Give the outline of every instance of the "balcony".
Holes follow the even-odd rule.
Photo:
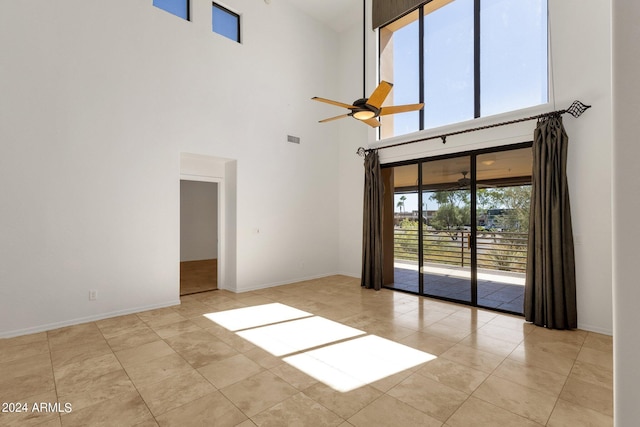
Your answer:
[[[490,231],[477,231],[477,262],[478,306],[519,313],[523,311],[525,274],[527,253],[527,233]],[[465,230],[440,231],[423,230],[423,254],[424,294],[471,303],[470,281],[471,277],[471,257],[470,232]],[[394,282],[391,288],[418,293],[419,278],[418,265],[418,229],[396,228],[394,232]]]

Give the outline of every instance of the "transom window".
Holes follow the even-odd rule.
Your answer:
[[[153,0],[153,5],[186,20],[190,20],[189,13],[189,0]]]
[[[421,111],[381,117],[381,138],[385,138],[538,105],[548,102],[547,41],[547,0],[433,0],[379,29],[380,79],[395,83],[386,103],[390,105],[397,105],[424,102],[426,107]]]
[[[240,43],[240,16],[226,8],[214,2],[212,6],[212,31],[223,36]]]

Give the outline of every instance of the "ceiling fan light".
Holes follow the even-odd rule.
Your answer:
[[[359,120],[367,120],[375,117],[376,113],[372,111],[368,110],[361,110],[353,113],[353,117]]]

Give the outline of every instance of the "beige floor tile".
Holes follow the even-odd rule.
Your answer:
[[[538,427],[542,425],[484,401],[471,396],[447,421],[446,426],[455,427],[495,427],[499,426],[510,427]]]
[[[347,419],[381,396],[382,392],[370,386],[364,386],[348,392],[339,392],[322,383],[318,383],[313,386],[305,390],[304,394],[315,400],[341,417]]]
[[[160,326],[166,324],[174,323],[186,320],[186,318],[181,315],[175,310],[171,307],[164,308],[156,309],[137,313],[138,317],[149,326]]]
[[[538,327],[532,324],[525,321],[524,317],[502,314],[498,314],[486,323],[495,326],[499,326],[505,328],[512,329],[521,333],[526,336]]]
[[[142,324],[143,325],[137,325],[115,335],[106,337],[108,343],[114,352],[116,352],[148,343],[159,340],[160,338],[153,330],[146,325]]]
[[[494,371],[493,375],[556,397],[559,395],[567,379],[566,375],[560,374],[540,368],[526,365],[511,359],[507,359]]]
[[[100,320],[95,322],[105,338],[109,338],[120,334],[124,332],[130,332],[130,328],[145,326],[144,322],[135,314],[131,314]]]
[[[376,292],[360,288],[359,280],[338,275],[239,294],[223,290],[183,297],[181,305],[61,328],[53,331],[0,340],[0,401],[35,401],[72,403],[72,414],[29,414],[23,418],[0,418],[0,425],[135,425],[139,426],[208,424],[214,418],[217,425],[248,427],[292,424],[354,426],[441,426],[455,427],[466,426],[534,426],[548,418],[548,426],[612,425],[612,337],[584,331],[556,331],[531,325],[522,318],[387,290]],[[276,301],[387,338],[438,357],[434,360],[389,376],[346,393],[340,393],[203,316],[207,313],[259,304]]]
[[[283,363],[269,370],[290,384],[297,389],[302,391],[318,383],[316,379],[297,369],[287,363]]]
[[[469,395],[426,377],[419,374],[414,374],[389,391],[387,394],[443,422],[447,420],[463,402],[467,399]]]
[[[465,393],[470,394],[487,378],[489,374],[460,364],[443,358],[438,358],[427,363],[416,372],[419,374],[452,388]]]
[[[211,333],[223,342],[227,344],[237,351],[243,353],[244,353],[253,349],[257,347],[247,340],[241,337],[235,333],[220,327],[216,328],[210,328],[206,330]]]
[[[203,396],[167,412],[161,415],[156,418],[160,426],[165,426],[170,427],[174,426],[179,427],[202,426],[213,425],[222,427],[239,425],[248,419],[245,415],[224,396],[220,392],[216,391]]]
[[[478,327],[483,325],[489,322],[499,316],[503,316],[497,313],[486,310],[468,307],[464,307],[449,316],[452,317],[450,318],[459,320],[461,324],[465,324],[471,326]]]
[[[52,368],[51,359],[48,353],[44,353],[5,362],[0,360],[0,381],[7,380],[18,377],[31,374],[44,375],[52,373]]]
[[[456,345],[439,356],[441,357],[484,372],[491,373],[504,359],[504,357],[470,347],[460,344],[456,344]]]
[[[135,392],[136,389],[123,369],[119,369],[96,377],[92,377],[87,381],[66,387],[58,389],[58,400],[61,404],[70,403],[75,411],[110,399],[127,392]]]
[[[55,390],[55,384],[53,372],[50,370],[47,371],[42,369],[39,371],[30,372],[20,376],[0,378],[0,402],[18,402],[27,397],[45,393],[50,391]]]
[[[530,346],[542,351],[555,355],[571,359],[575,359],[580,351],[582,344],[577,343],[572,339],[559,339],[558,336],[541,334],[533,332],[525,338],[525,345]]]
[[[385,393],[389,390],[397,385],[414,373],[415,369],[401,371],[395,374],[387,376],[381,379],[371,383],[369,385],[374,388]],[[420,368],[417,366],[416,370]]]
[[[29,334],[11,338],[6,338],[0,339],[0,354],[2,354],[2,350],[6,348],[21,345],[26,345],[35,343],[40,342],[47,342],[47,332],[41,332],[39,333]]]
[[[87,323],[61,328],[47,332],[50,349],[54,350],[63,347],[67,347],[72,345],[92,343],[104,341],[104,338],[100,330],[94,322]]]
[[[495,376],[490,376],[473,394],[473,396],[480,399],[493,404],[501,408],[544,425],[547,421],[554,407],[556,401],[556,397],[531,389]]]
[[[166,378],[159,382],[143,386],[137,389],[154,416],[160,415],[215,391],[214,387],[196,371],[192,371]]]
[[[62,414],[61,419],[63,426],[72,426],[87,427],[85,426],[99,427],[103,426],[108,427],[123,425],[133,426],[141,423],[150,422],[154,422],[153,417],[149,411],[145,403],[137,392],[126,392],[106,401],[66,414]]]
[[[221,341],[212,334],[203,330],[201,331],[189,332],[167,338],[165,340],[168,344],[188,361],[193,367],[197,368],[202,367],[216,361],[230,357],[239,353],[228,345]]]
[[[612,389],[613,389],[613,371],[593,364],[577,360],[574,365],[570,375],[571,377],[582,381]]]
[[[557,403],[551,416],[547,424],[548,427],[573,427],[577,426],[586,427],[612,427],[614,424],[613,417],[582,407],[560,399]]]
[[[184,333],[199,331],[203,330],[190,320],[182,320],[184,321],[173,322],[175,323],[164,324],[157,326],[151,325],[152,329],[162,338],[167,338]]]
[[[20,403],[20,411],[15,410],[15,406],[10,412],[0,412],[0,425],[7,427],[16,427],[38,425],[45,423],[52,423],[59,422],[59,414],[55,412],[34,411],[34,404],[38,405],[42,402],[49,403],[56,403],[58,400],[54,389],[45,393],[21,399],[17,401],[11,401],[11,403]],[[2,402],[10,403],[3,400]]]
[[[604,351],[593,349],[594,348],[583,347],[580,351],[577,357],[578,361],[589,363],[597,366],[604,370],[613,371],[613,355],[612,351]]]
[[[223,388],[254,375],[265,369],[242,354],[237,354],[228,358],[219,360],[199,368],[198,371],[218,389]]]
[[[504,357],[508,356],[518,345],[517,343],[496,338],[479,333],[474,332],[459,342],[461,344],[491,353]]]
[[[269,371],[265,371],[236,383],[220,390],[224,395],[249,417],[253,416],[292,396],[298,392],[295,388]]]
[[[564,330],[552,329],[541,327],[535,327],[531,332],[531,336],[537,336],[544,337],[548,340],[554,340],[562,342],[566,342],[581,345],[583,345],[584,342],[588,333],[587,331],[577,330]]]
[[[82,342],[76,345],[70,346],[62,346],[52,349],[51,354],[51,360],[54,368],[58,368],[64,365],[74,363],[81,362],[85,360],[97,357],[109,355],[113,352],[105,339],[91,342]]]
[[[88,386],[96,379],[109,373],[122,370],[122,367],[117,358],[112,354],[100,356],[68,364],[54,369],[55,380],[58,393],[65,394],[81,389]]]
[[[442,324],[439,322],[437,322],[423,328],[422,332],[452,341],[458,342],[467,337],[471,332],[468,328],[466,329],[460,328],[446,324]]]
[[[149,343],[117,352],[115,354],[121,364],[125,367],[131,366],[152,361],[161,357],[177,354],[167,343],[161,340],[157,340]]]
[[[414,333],[397,341],[397,342],[433,355],[439,355],[446,351],[455,345],[456,342],[422,332],[416,332]]]
[[[49,346],[47,341],[35,341],[37,342],[23,344],[11,345],[12,346],[6,345],[2,348],[0,348],[0,360],[4,363],[44,354],[49,354]]]
[[[484,337],[498,339],[502,341],[507,341],[516,345],[521,343],[528,335],[528,334],[524,328],[520,329],[511,328],[502,326],[494,321],[491,321],[477,329],[477,334]]]
[[[276,357],[264,350],[255,346],[254,348],[250,350],[243,353],[246,356],[258,364],[267,369],[270,369],[278,366],[284,363],[280,358]]]
[[[588,408],[609,416],[613,416],[613,392],[611,388],[598,385],[582,381],[570,376],[565,385],[560,395],[560,399]]]
[[[211,308],[197,300],[184,301],[184,297],[180,297],[182,301],[180,305],[175,306],[171,307],[174,311],[178,313],[184,317],[190,319],[190,318],[199,317],[203,315],[211,312]]]
[[[348,423],[356,427],[372,427],[370,426],[383,427],[413,426],[430,427],[438,427],[442,425],[440,421],[388,395],[384,395],[379,398],[348,419]]]
[[[587,335],[583,344],[583,347],[601,351],[609,352],[613,352],[613,337],[606,335],[595,333],[590,331]]]
[[[508,358],[522,363],[527,365],[549,370],[567,376],[572,368],[574,363],[574,359],[569,358],[557,355],[554,354],[526,343],[521,343],[508,357]]]
[[[302,393],[298,393],[276,405],[252,417],[253,422],[260,427],[303,426],[324,426],[328,427],[340,425],[344,420],[331,411]]]
[[[180,355],[174,353],[143,363],[125,366],[125,370],[137,388],[144,387],[158,383],[170,377],[188,373],[194,370]]]

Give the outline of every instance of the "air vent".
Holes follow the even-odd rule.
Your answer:
[[[287,137],[287,141],[291,143],[300,144],[300,138],[295,136],[289,135]]]

